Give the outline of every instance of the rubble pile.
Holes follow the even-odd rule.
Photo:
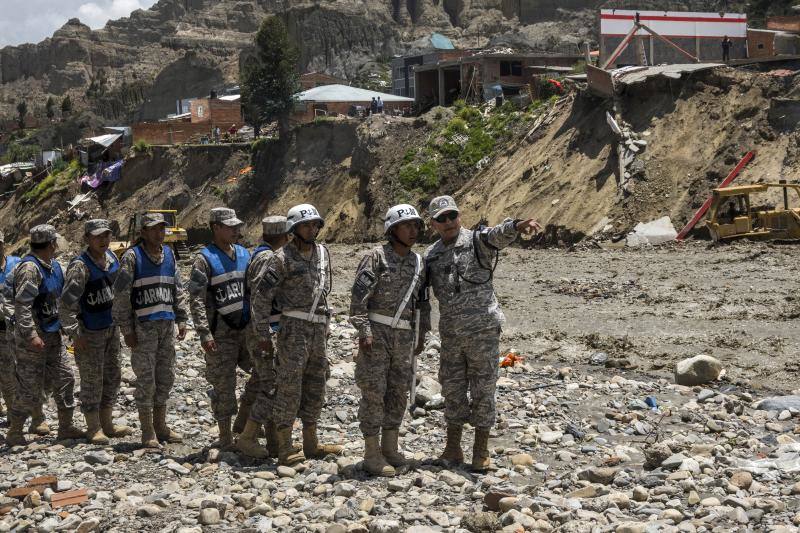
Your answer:
[[[760,405],[752,394],[706,375],[702,385],[687,387],[668,381],[584,373],[568,367],[542,366],[526,359],[500,371],[498,390],[499,421],[492,435],[494,471],[477,476],[463,466],[447,468],[433,459],[443,445],[444,429],[441,390],[435,378],[440,343],[430,336],[420,362],[417,406],[402,428],[401,442],[415,462],[393,478],[371,478],[359,467],[363,446],[356,417],[358,394],[353,379],[355,332],[340,315],[333,323],[329,346],[332,364],[327,405],[320,426],[326,441],[345,444],[343,456],[309,461],[294,468],[277,467],[271,462],[256,462],[231,452],[208,448],[217,437],[202,378],[204,364],[196,336],[178,343],[179,372],[170,411],[170,423],[187,438],[184,444],[168,444],[162,451],[140,450],[134,437],[102,447],[76,442],[59,444],[42,437],[30,446],[2,451],[0,487],[4,493],[31,484],[32,477],[55,476],[50,485],[20,496],[0,498],[0,531],[116,531],[147,530],[185,533],[206,530],[357,532],[436,531],[586,531],[598,526],[604,531],[717,531],[748,527],[782,532],[800,521],[796,507],[799,491],[800,445],[794,434],[794,419],[800,412],[797,399],[772,398]],[[131,425],[137,425],[128,366],[117,419]],[[60,494],[85,488],[85,501],[55,507]],[[679,364],[683,369],[716,368],[706,357]],[[472,441],[468,430],[465,445]]]

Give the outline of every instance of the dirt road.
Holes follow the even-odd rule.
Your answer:
[[[669,378],[677,360],[702,353],[713,355],[725,363],[727,380],[756,389],[795,390],[800,369],[800,308],[798,270],[800,251],[796,246],[746,243],[723,246],[697,242],[642,250],[583,249],[578,251],[511,249],[503,252],[495,277],[496,290],[507,319],[501,347],[505,350],[514,349],[538,362],[588,366],[593,354],[605,352],[609,366],[628,368],[631,372]],[[333,301],[337,312],[346,313],[349,287],[358,261],[370,245],[348,246],[332,245],[335,285]]]

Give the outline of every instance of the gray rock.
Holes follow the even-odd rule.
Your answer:
[[[475,512],[473,513],[469,513],[462,517],[460,525],[463,528],[471,532],[476,533],[492,532],[497,531],[501,528],[501,524],[497,515],[493,512]]]
[[[586,480],[592,483],[597,483],[605,485],[611,484],[618,471],[618,468],[606,467],[593,466],[578,473],[578,479]]]
[[[84,459],[89,465],[104,464],[102,465],[110,464],[114,462],[114,456],[103,450],[94,450],[89,452],[84,455]]]
[[[297,475],[297,471],[295,469],[288,466],[281,465],[277,467],[276,471],[279,476],[285,478],[293,478]]]
[[[76,533],[88,533],[95,530],[99,527],[100,523],[100,519],[96,517],[91,517],[79,523],[77,528]]]
[[[387,487],[390,492],[404,492],[408,491],[411,485],[411,480],[407,479],[393,479],[388,482]]]
[[[204,525],[214,525],[220,522],[220,514],[218,509],[214,508],[205,508],[201,510],[199,518],[199,522]]]
[[[369,533],[400,533],[400,523],[396,520],[379,519],[369,522]]]
[[[796,395],[790,395],[786,396],[779,396],[769,397],[762,400],[755,405],[756,409],[768,411],[779,411],[794,409],[800,410],[800,396]]]
[[[707,355],[700,355],[683,360],[677,363],[675,371],[675,380],[677,384],[689,386],[701,385],[716,380],[719,376],[723,368],[722,363],[715,358]]]
[[[157,505],[153,504],[146,504],[139,507],[136,512],[137,516],[146,517],[152,517],[161,513],[163,509]]]
[[[672,470],[678,469],[688,458],[683,453],[678,453],[670,456],[663,461],[660,466],[665,469]]]
[[[454,472],[447,470],[443,470],[439,475],[438,480],[445,482],[448,486],[458,487],[463,486],[467,481],[467,479],[460,475]]]

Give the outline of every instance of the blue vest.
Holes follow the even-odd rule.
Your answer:
[[[278,332],[280,329],[280,322],[281,310],[277,307],[275,299],[273,300],[270,315],[270,329],[274,332]],[[265,251],[272,251],[273,249],[269,244],[263,243],[253,250],[251,262],[255,259],[257,255]]]
[[[163,246],[163,259],[160,265],[153,263],[147,255],[140,244],[133,247],[136,262],[133,285],[131,293],[131,302],[135,315],[140,322],[166,320],[175,321],[174,305],[176,297],[176,265],[173,252],[169,246]]]
[[[56,332],[60,330],[59,309],[59,300],[62,292],[64,281],[63,272],[59,263],[54,260],[50,261],[52,268],[48,269],[43,266],[39,259],[32,255],[26,255],[20,263],[32,262],[37,266],[43,279],[38,288],[39,292],[33,303],[32,309],[39,326],[44,332]]]
[[[10,276],[15,266],[20,263],[21,260],[19,256],[6,256],[6,264],[4,269],[0,273],[0,286],[4,286],[8,281],[9,283],[14,280]],[[6,321],[0,318],[0,331],[6,331]]]
[[[246,291],[246,273],[250,258],[250,254],[247,249],[239,245],[234,244],[235,260],[215,245],[211,244],[200,250],[209,267],[211,276],[208,288],[213,298],[213,307],[215,311],[215,315],[211,325],[212,332],[216,330],[216,320],[218,315],[232,329],[240,330],[246,326],[250,318],[250,309],[249,296]]]
[[[119,263],[113,253],[106,252],[106,259],[110,264],[107,271],[100,268],[86,251],[74,260],[83,262],[89,270],[89,277],[86,283],[83,294],[79,300],[80,310],[79,317],[83,323],[85,328],[93,331],[107,329],[113,324],[112,313],[113,300],[114,296],[113,289],[114,280],[119,269]]]

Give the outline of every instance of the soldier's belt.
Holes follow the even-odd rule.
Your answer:
[[[324,315],[318,314],[309,314],[308,312],[298,311],[284,311],[281,315],[315,323],[324,324],[328,323],[328,317]]]
[[[393,318],[391,317],[375,313],[369,313],[368,318],[373,322],[392,327],[396,329],[411,330],[412,328],[411,322],[407,320],[398,320],[396,325],[393,326]]]

